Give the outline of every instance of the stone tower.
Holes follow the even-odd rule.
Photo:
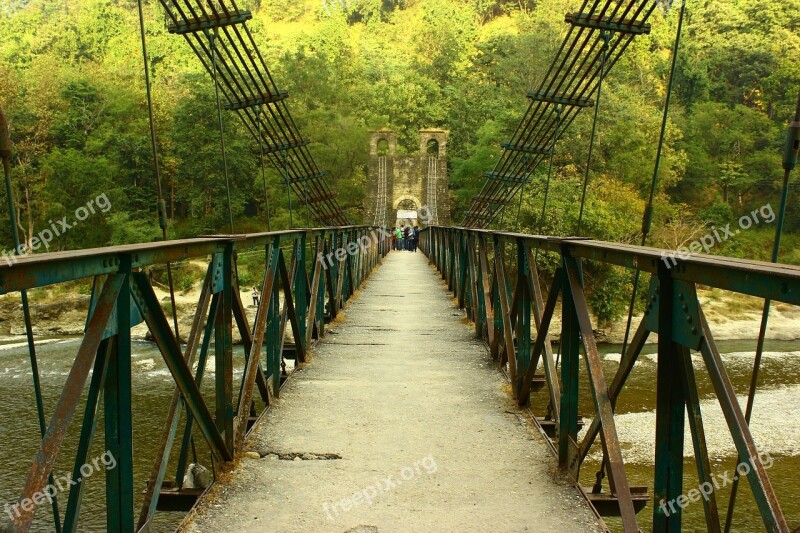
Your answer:
[[[366,191],[364,203],[365,223],[370,224],[391,226],[410,221],[416,225],[424,226],[428,224],[450,225],[450,208],[447,172],[447,130],[427,129],[420,130],[419,153],[409,155],[397,155],[397,132],[384,129],[370,132],[370,152]]]

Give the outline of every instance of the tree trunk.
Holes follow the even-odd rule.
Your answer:
[[[17,209],[17,224],[23,235],[23,239],[22,243],[24,248],[23,253],[31,252],[31,246],[34,230],[34,224],[30,202],[30,188],[26,185],[23,189],[25,197],[25,201],[27,212],[27,227],[23,226],[22,221],[22,208],[21,204],[18,204]]]

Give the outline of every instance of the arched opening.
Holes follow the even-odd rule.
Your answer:
[[[439,143],[436,139],[432,139],[427,142],[427,153],[428,157],[439,157]]]
[[[400,201],[397,207],[398,210],[411,211],[416,211],[417,205],[415,201],[407,198]]]
[[[412,227],[419,226],[418,219],[418,206],[417,202],[410,198],[406,198],[397,203],[397,217],[395,226],[400,228],[407,226]]]
[[[377,143],[377,155],[380,157],[387,156],[389,153],[389,144],[388,140],[384,139],[380,139]]]

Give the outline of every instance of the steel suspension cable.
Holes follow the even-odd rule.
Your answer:
[[[6,196],[9,213],[9,220],[11,227],[12,241],[14,245],[14,256],[22,255],[22,248],[20,243],[18,223],[11,181],[11,145],[8,121],[1,107],[0,109],[0,157],[3,165]],[[47,431],[38,361],[32,327],[30,308],[26,289],[22,289],[20,292],[29,358],[31,366],[38,422],[41,437],[44,438]],[[56,533],[60,533],[62,528],[57,500],[54,496],[51,503]],[[54,477],[52,471],[48,475],[50,484],[54,486]]]
[[[517,213],[516,215],[515,230],[518,233],[520,230],[520,218],[524,195],[527,183],[523,183],[520,189],[519,201]],[[528,154],[528,158],[530,157]]]
[[[663,113],[659,138],[653,174],[651,181],[649,195],[643,216],[641,246],[645,246],[652,224],[653,204],[659,176],[667,128],[677,66],[679,56],[682,32],[685,15],[685,2],[682,2],[680,10],[675,39],[673,45],[670,73],[665,100],[665,105]],[[633,315],[641,271],[636,269],[634,275],[633,288],[629,308],[625,332],[622,347],[622,354],[626,353],[631,331]]]
[[[676,68],[685,10],[685,1],[681,7],[676,37],[673,48],[671,68],[658,145],[648,204],[645,210],[642,232],[642,246],[644,246],[650,229],[652,207],[664,144],[674,82],[674,76]],[[632,317],[637,293],[640,270],[636,269],[634,276],[633,289],[621,353],[623,357],[626,352],[632,321]],[[592,492],[600,492],[602,480],[605,476],[605,470],[608,460],[604,449],[600,468],[596,474],[596,481]],[[616,399],[611,400],[615,403]]]
[[[771,259],[772,264],[778,261],[789,191],[789,180],[791,173],[796,166],[800,149],[800,96],[799,96],[793,121],[789,125],[783,160],[783,166],[784,172],[779,210],[777,219]],[[753,368],[750,382],[744,421],[749,425],[753,409],[759,374],[764,348],[766,332],[771,308],[771,299],[765,299]],[[729,533],[731,526],[735,506],[739,477],[734,478],[731,490],[724,529],[725,533]]]
[[[303,190],[304,196],[303,200],[305,208],[306,220],[306,227],[311,227],[311,221],[309,209],[308,195],[307,190],[307,185],[305,181],[303,183]]]
[[[555,150],[558,137],[558,125],[561,120],[561,114],[563,110],[563,106],[556,106],[555,111],[557,115],[557,123],[553,134],[552,149],[549,162],[544,195],[541,214],[538,225],[539,232],[543,231],[550,186],[554,164]],[[538,256],[539,249],[537,246],[537,258]]]
[[[152,93],[152,87],[149,64],[149,55],[147,50],[145,26],[142,0],[137,0],[138,10],[141,46],[142,50],[146,89],[147,103],[154,174],[156,180],[157,198],[157,214],[160,227],[162,231],[162,239],[167,241],[167,216],[166,205],[163,195],[163,191],[159,160],[159,155],[156,134]],[[167,261],[166,266],[172,313],[173,324],[176,338],[180,341],[179,329],[177,315],[177,303],[175,297],[171,263]]]
[[[553,129],[553,135],[549,150],[550,152],[548,170],[545,184],[542,211],[538,224],[540,231],[543,224],[547,203],[550,183],[551,179],[557,140],[558,140],[559,124],[561,120],[561,114],[563,110],[563,106],[557,104],[554,108],[555,118],[555,126]],[[520,201],[517,214],[517,223],[516,231],[520,232],[520,227],[519,223],[522,204],[522,199],[525,188],[525,184],[523,184],[520,196]],[[538,258],[538,247],[536,251]]]
[[[290,228],[294,228],[293,218],[293,214],[291,196],[291,190],[289,178],[289,174],[286,165],[286,151],[282,149],[281,153],[284,161],[283,174],[286,182],[287,190],[287,197],[289,213],[290,221]]]
[[[597,91],[592,129],[589,145],[588,157],[583,184],[583,187],[576,235],[581,237],[582,229],[582,222],[591,167],[594,146],[595,142],[597,125],[601,99],[602,86],[607,57],[606,54],[610,37],[608,33],[604,31],[599,36],[603,41],[602,56]]]
[[[266,178],[266,174],[264,160],[264,147],[260,129],[261,123],[259,119],[258,123],[259,127],[258,136],[258,140],[260,155],[260,167],[263,184],[267,218],[267,231],[271,233],[271,217],[270,210],[269,195]],[[258,112],[259,114],[263,113],[263,103]]]
[[[524,175],[534,170],[543,159],[541,154],[531,158],[522,157],[518,146],[535,147],[546,143],[554,124],[544,119],[552,101],[545,105],[540,97],[536,105],[531,103],[508,144],[493,172],[481,191],[476,197],[462,224],[485,227],[506,202],[504,198],[510,198],[525,181]],[[574,100],[577,93],[581,99],[587,92],[590,96],[596,89],[594,82],[599,73],[592,68],[599,57],[594,58],[597,41],[589,39],[603,24],[573,23],[539,87],[546,88],[548,97],[552,95]],[[623,29],[620,37],[612,42],[607,55],[606,73],[615,64],[636,35],[650,32],[649,26],[645,22],[657,7],[654,2],[616,2],[612,11],[610,1],[606,1],[601,8],[600,0],[595,0],[590,10],[579,15],[583,22],[596,13],[595,19],[601,15],[618,22]],[[569,127],[578,110],[573,103],[567,109],[562,122],[562,131]],[[575,25],[580,26],[577,34],[572,36]],[[594,43],[587,54],[586,48],[590,42]],[[567,16],[574,21],[577,14]],[[592,28],[584,35],[587,26]],[[535,95],[546,94],[541,90]],[[554,86],[559,89],[550,93]],[[643,20],[636,20],[642,14]],[[563,95],[557,94],[566,91]]]
[[[286,92],[278,90],[250,30],[245,22],[253,16],[247,11],[240,11],[234,1],[222,1],[194,6],[190,0],[160,0],[172,22],[170,32],[183,35],[206,69],[212,76],[216,75],[220,90],[228,101],[227,108],[236,112],[252,136],[270,139],[269,151],[265,148],[266,160],[283,174],[288,173],[290,187],[307,207],[307,213],[321,223],[342,225],[348,223],[347,217],[336,202],[335,195],[324,178],[327,174],[319,170],[306,146],[309,142],[302,138],[285,102]],[[204,39],[199,38],[200,28],[220,28],[217,41],[216,68],[211,63],[212,53]],[[260,115],[253,107],[259,104],[265,104]],[[282,149],[288,150],[285,158],[278,153]]]
[[[218,36],[216,28],[214,32],[206,32],[210,45],[213,69],[214,73],[213,77],[218,121],[220,136],[221,151],[228,207],[229,226],[231,234],[234,234],[233,223],[232,208],[229,176],[222,115],[222,107],[220,95],[218,78],[217,57],[218,56],[216,43]]]
[[[600,39],[604,42],[601,49],[601,62],[596,94],[595,106],[585,174],[584,178],[580,208],[577,226],[576,236],[581,236],[582,230],[582,222],[590,173],[598,119],[602,92],[602,84],[604,80],[607,58],[608,45],[610,36],[607,32],[603,31],[600,35]],[[596,475],[596,481],[592,491],[596,493],[601,491],[601,480],[606,476],[604,471],[607,460],[605,449],[604,450],[600,468]]]

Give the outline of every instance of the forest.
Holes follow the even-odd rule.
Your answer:
[[[459,221],[527,107],[526,93],[537,84],[567,29],[563,15],[580,5],[574,0],[251,0],[238,3],[254,13],[249,25],[279,85],[289,91],[289,107],[352,222],[361,223],[369,130],[390,127],[400,132],[400,151],[413,152],[419,128],[449,129],[449,170],[454,222]],[[103,194],[112,207],[53,240],[48,251],[157,240],[160,236],[136,0],[0,0],[0,105],[9,117],[13,147],[13,178],[19,229],[23,242]],[[777,211],[783,172],[781,165],[786,126],[793,114],[800,89],[800,0],[693,0],[688,3],[649,245],[674,249],[768,204]],[[637,39],[605,81],[592,163],[584,235],[617,242],[637,242],[654,165],[678,17],[676,1],[671,9],[654,13],[651,33]],[[227,231],[227,211],[213,83],[183,39],[168,33],[162,6],[151,0],[144,3],[157,133],[171,239]],[[556,156],[548,211],[540,218],[545,170],[540,168],[526,189],[519,218],[520,231],[568,236],[575,226],[591,127],[591,112],[585,112],[565,134]],[[257,146],[234,114],[223,116],[236,232],[265,231],[267,202],[262,185]],[[764,221],[713,248],[712,253],[768,260],[775,228]],[[792,184],[780,261],[800,264],[800,210],[796,177]],[[277,169],[266,169],[272,230],[290,226],[285,186]],[[492,228],[516,229],[516,201]],[[595,301],[595,311],[608,318],[619,313],[621,306]],[[630,281],[626,276],[610,276],[604,290],[615,291]],[[10,227],[0,224],[2,243],[11,249]],[[302,209],[295,217],[295,226],[310,223]]]

